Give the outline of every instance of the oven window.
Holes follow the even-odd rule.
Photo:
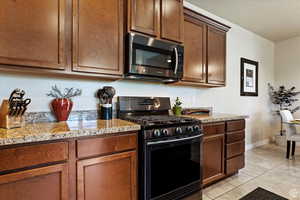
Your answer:
[[[170,52],[162,50],[151,48],[140,48],[137,46],[135,46],[133,50],[133,64],[136,65],[148,66],[155,67],[164,68],[168,69],[172,68],[173,64],[173,52]]]
[[[191,143],[167,145],[163,148],[153,149],[150,152],[150,168],[149,168],[151,176],[151,198],[153,198],[162,195],[186,185],[200,180],[200,142]]]

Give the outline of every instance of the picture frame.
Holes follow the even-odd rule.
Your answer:
[[[258,78],[259,62],[251,60],[245,58],[241,58],[241,77],[240,81],[241,81],[240,95],[243,96],[258,96]]]

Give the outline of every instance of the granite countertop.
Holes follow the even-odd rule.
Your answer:
[[[119,133],[123,132],[134,131],[140,130],[140,125],[130,122],[118,119],[114,119],[112,120],[105,120],[83,121],[56,122],[46,123],[36,123],[28,124],[21,128],[12,129],[8,130],[4,129],[0,129],[0,146],[16,144],[21,144],[35,142],[48,141],[60,139],[64,139],[81,137],[86,136],[107,135]]]
[[[219,122],[224,121],[234,120],[245,119],[249,117],[250,116],[242,115],[227,114],[219,113],[214,113],[211,115],[202,114],[196,115],[198,114],[192,115],[183,115],[186,117],[191,117],[199,120],[203,123]]]

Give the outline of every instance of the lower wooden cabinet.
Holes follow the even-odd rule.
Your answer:
[[[7,200],[65,200],[69,200],[68,195],[68,173],[66,164],[59,164],[51,166],[23,171],[0,176],[0,199]]]
[[[225,151],[224,144],[225,136],[224,134],[220,134],[218,135],[211,136],[207,137],[204,137],[203,146],[203,184],[206,185],[219,179],[225,176],[224,165],[224,149]]]
[[[97,199],[118,200],[136,200],[136,151],[130,151],[129,152],[121,153],[100,157],[78,161],[77,166],[77,187],[78,185],[77,192],[78,192],[77,199],[80,200],[93,200]]]

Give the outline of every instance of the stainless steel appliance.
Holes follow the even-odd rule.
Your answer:
[[[146,97],[119,97],[118,104],[119,109],[118,114],[120,118],[140,124],[142,128],[139,134],[139,170],[138,174],[139,180],[139,200],[174,200],[179,199],[192,193],[198,191],[201,193],[202,177],[202,130],[199,121],[191,118],[173,116],[169,115],[170,105],[170,99],[160,97],[156,98]]]
[[[153,38],[144,36],[134,33],[129,33],[128,37],[127,52],[128,53],[127,58],[127,69],[125,75],[126,78],[147,80],[156,80],[166,82],[172,82],[177,81],[181,79],[183,74],[183,59],[184,47],[180,45],[174,43],[157,40]]]

